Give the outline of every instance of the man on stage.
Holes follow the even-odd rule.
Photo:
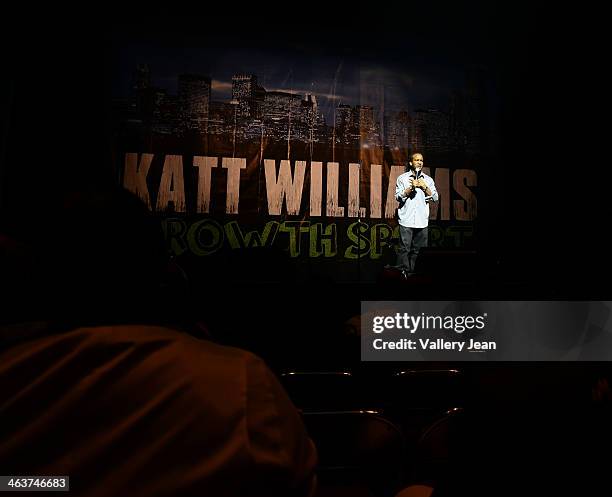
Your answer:
[[[402,271],[403,277],[414,275],[416,262],[420,249],[427,246],[428,236],[429,202],[437,202],[439,198],[433,179],[422,172],[423,164],[423,155],[419,153],[413,153],[409,164],[411,169],[398,177],[396,184],[396,199],[399,203],[398,211],[400,240],[396,268]]]

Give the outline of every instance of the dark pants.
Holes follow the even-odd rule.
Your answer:
[[[420,250],[422,247],[426,247],[428,243],[428,228],[410,228],[399,225],[400,239],[399,247],[397,257],[397,262],[396,266],[400,269],[411,273],[415,272],[416,261]]]

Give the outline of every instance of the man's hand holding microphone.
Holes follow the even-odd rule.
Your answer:
[[[422,178],[420,178],[412,181],[413,187],[413,188],[417,187],[423,189],[424,191],[427,187],[425,180]]]
[[[428,188],[424,178],[420,178],[418,179],[412,179],[410,183],[411,183],[409,188],[405,190],[405,196],[409,196],[411,191],[416,188],[421,188],[425,193],[429,195]]]

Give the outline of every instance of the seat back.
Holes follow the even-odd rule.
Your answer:
[[[365,407],[360,402],[360,397],[354,377],[350,372],[343,371],[321,372],[302,372],[292,371],[281,374],[281,382],[295,405],[301,410],[334,411],[353,410]]]
[[[319,480],[322,492],[328,492],[333,489],[338,492],[349,487],[356,493],[359,488],[364,495],[385,497],[394,494],[403,484],[406,465],[406,444],[401,429],[376,411],[324,411],[322,412],[304,412],[303,417],[306,427],[318,450],[319,456]]]
[[[465,400],[465,379],[463,373],[456,369],[424,369],[420,370],[410,369],[395,373],[392,377],[390,383],[391,390],[390,395],[396,405],[404,407],[417,408],[434,408],[445,409],[462,406]]]

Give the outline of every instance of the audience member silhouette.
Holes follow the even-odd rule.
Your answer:
[[[265,362],[249,352],[199,339],[174,326],[177,304],[168,304],[170,289],[166,279],[168,260],[161,233],[155,219],[138,198],[122,189],[65,193],[45,216],[55,221],[39,231],[45,235],[28,242],[29,251],[9,237],[3,237],[3,267],[16,284],[21,276],[30,282],[33,297],[29,305],[4,320],[0,333],[0,466],[7,475],[69,475],[71,493],[88,496],[311,496],[315,491],[316,450],[305,431],[299,414]],[[23,304],[29,287],[22,285],[13,298],[13,305]]]

